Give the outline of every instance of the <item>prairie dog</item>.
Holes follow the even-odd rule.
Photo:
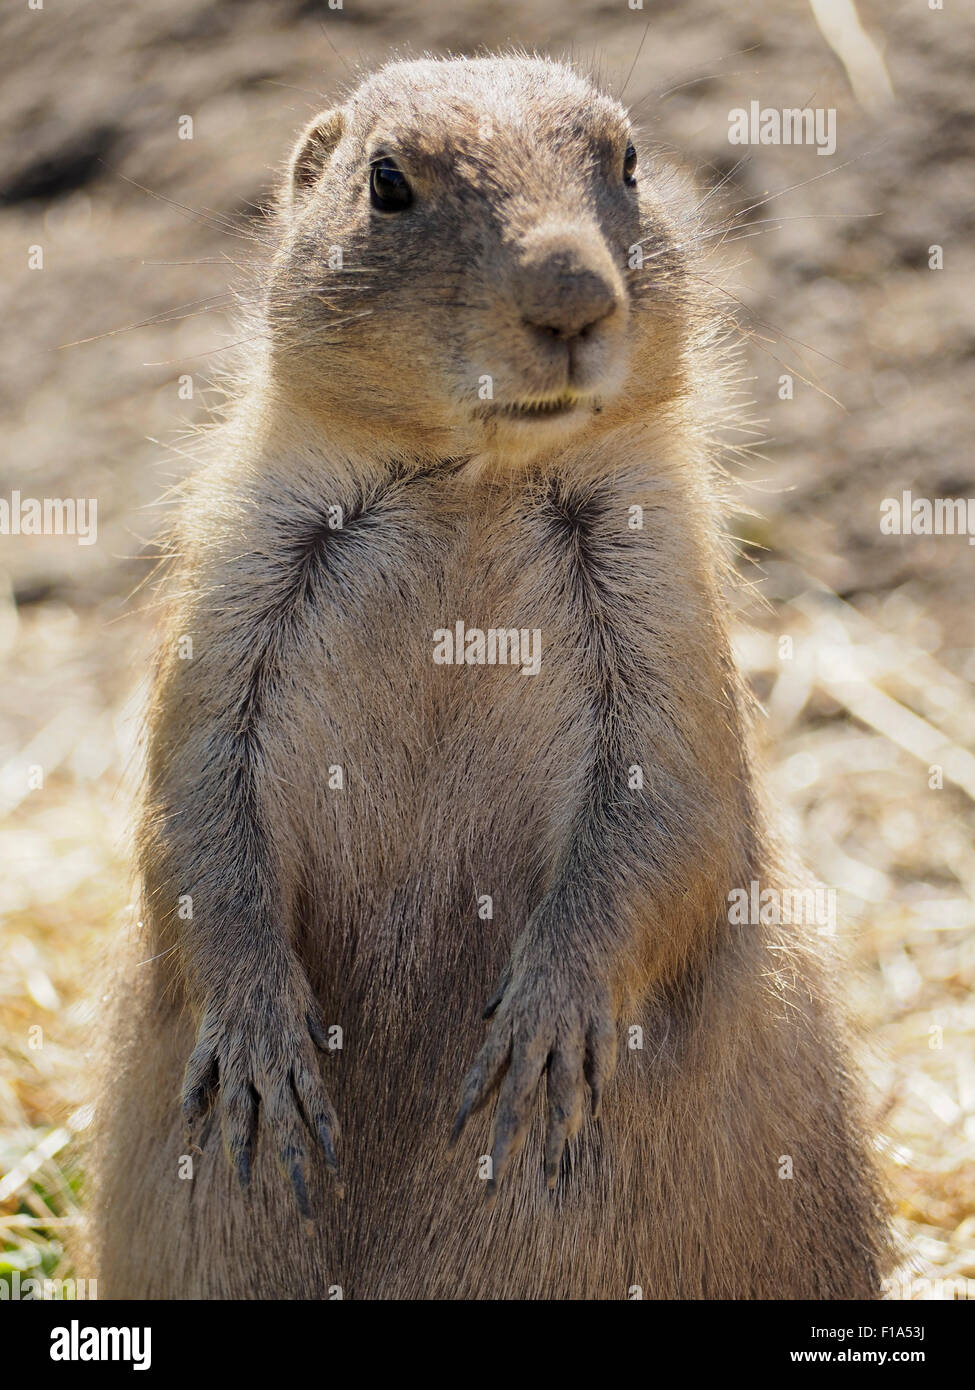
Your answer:
[[[763,795],[749,755],[749,704],[729,650],[713,394],[730,369],[726,336],[701,264],[698,196],[647,151],[621,105],[565,66],[538,58],[392,62],[303,131],[284,176],[254,358],[175,526],[173,599],[152,701],[141,849],[147,937],[122,975],[95,1165],[94,1261],[104,1297],[626,1298],[830,1298],[876,1296],[887,1257],[887,1227],[816,926],[734,923],[728,895],[754,883],[783,890],[796,883],[763,819]]]

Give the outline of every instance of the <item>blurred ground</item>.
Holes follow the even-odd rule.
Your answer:
[[[747,374],[769,442],[740,470],[754,516],[741,516],[742,571],[757,589],[741,601],[740,652],[769,715],[762,735],[793,837],[824,882],[837,888],[854,1005],[883,1129],[883,1156],[909,1267],[931,1278],[975,1278],[975,612],[971,606],[975,553],[962,536],[882,536],[878,525],[882,498],[975,496],[975,464],[968,427],[975,388],[972,185],[975,180],[975,16],[910,0],[859,0],[860,18],[887,62],[895,104],[865,110],[804,0],[646,0],[642,13],[621,3],[402,3],[348,0],[340,12],[309,0],[77,0],[39,10],[8,10],[2,22],[0,105],[7,133],[0,183],[3,336],[0,386],[6,424],[0,495],[98,497],[99,544],[80,548],[72,538],[0,537],[0,864],[0,1271],[55,1271],[65,1224],[74,1218],[87,1096],[83,1035],[95,963],[131,913],[124,772],[132,754],[133,702],[145,670],[151,619],[137,588],[159,518],[151,506],[181,465],[153,440],[202,415],[205,383],[233,334],[226,293],[248,244],[176,203],[240,224],[263,200],[296,129],[350,80],[354,66],[420,50],[467,52],[509,41],[594,63],[633,107],[650,138],[683,154],[732,207],[746,208],[778,190],[792,190],[748,214],[735,292],[754,331]],[[807,148],[729,146],[728,111],[757,99],[765,106],[836,106],[840,139],[828,159]],[[181,402],[176,382],[192,373],[197,398]],[[897,1284],[893,1295],[931,1296],[938,1288]],[[794,373],[795,399],[779,400],[779,376]],[[31,245],[44,247],[44,271],[26,269]],[[927,268],[931,245],[944,247],[944,270]],[[176,138],[181,116],[193,116],[194,139]]]

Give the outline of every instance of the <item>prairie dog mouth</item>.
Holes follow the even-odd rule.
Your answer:
[[[581,396],[570,393],[565,393],[559,396],[538,400],[526,400],[488,406],[480,413],[486,418],[502,418],[514,421],[523,421],[548,420],[568,415],[592,402]]]

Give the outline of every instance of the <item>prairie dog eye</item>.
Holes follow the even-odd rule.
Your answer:
[[[623,165],[623,180],[626,185],[632,187],[636,182],[635,173],[637,165],[637,153],[635,148],[632,143],[629,143],[626,148]]]
[[[370,197],[372,206],[383,212],[396,212],[407,208],[412,203],[413,197],[411,188],[405,176],[393,160],[387,157],[383,157],[374,161],[370,167]]]

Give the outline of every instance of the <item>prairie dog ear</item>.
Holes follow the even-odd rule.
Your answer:
[[[293,204],[298,203],[317,181],[342,134],[344,123],[342,111],[338,108],[318,114],[306,127],[299,138],[290,159],[285,194]]]

